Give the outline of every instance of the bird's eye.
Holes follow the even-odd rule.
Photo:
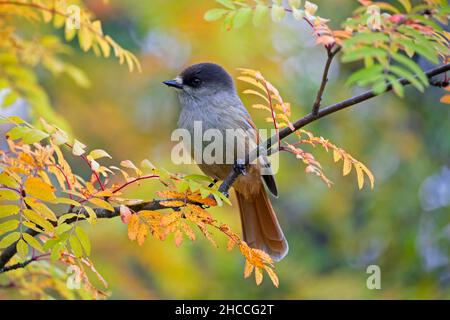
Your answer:
[[[192,79],[192,84],[195,88],[196,87],[200,86],[202,82],[201,79],[197,78],[193,78],[195,79]]]

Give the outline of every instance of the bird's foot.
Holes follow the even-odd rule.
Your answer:
[[[241,174],[244,176],[248,174],[247,173],[246,167],[244,161],[240,160],[238,160],[234,163],[233,168],[233,169],[236,173]]]

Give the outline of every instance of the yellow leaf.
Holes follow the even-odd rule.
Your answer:
[[[139,230],[139,217],[136,215],[132,215],[129,221],[128,226],[128,235],[129,239],[133,241],[136,240]]]
[[[20,257],[24,259],[25,259],[28,253],[28,246],[26,242],[22,239],[21,239],[17,242],[16,246],[17,252]]]
[[[351,171],[352,167],[352,164],[349,158],[345,156],[344,156],[343,173],[344,176],[348,175]]]
[[[183,241],[183,234],[179,229],[175,232],[174,241],[175,241],[175,245],[178,247],[180,247]]]
[[[260,285],[262,282],[263,278],[263,274],[260,268],[258,267],[256,267],[255,270],[255,280],[257,285]]]
[[[338,150],[334,149],[333,152],[333,158],[335,162],[337,162],[342,159],[342,155],[341,154]]]
[[[57,218],[54,212],[51,210],[44,204],[35,199],[30,198],[26,197],[25,199],[24,197],[25,202],[36,212],[47,219],[53,221],[57,221]]]
[[[54,191],[55,193],[55,188],[36,177],[29,177],[25,182],[24,187],[25,193],[26,191],[27,196],[32,196],[38,199],[45,201],[54,201],[56,198]]]
[[[114,207],[109,203],[104,200],[103,200],[99,198],[92,198],[88,200],[91,203],[100,208],[106,209],[107,210],[113,212],[115,211]]]
[[[9,216],[17,214],[20,210],[19,206],[15,205],[0,205],[0,218],[4,218]]]
[[[0,249],[6,248],[18,240],[19,240],[20,236],[20,233],[18,232],[14,232],[9,234],[0,240]]]
[[[254,267],[247,259],[245,263],[244,274],[244,278],[247,278],[252,274]]]
[[[276,274],[273,269],[268,266],[266,266],[264,267],[270,278],[275,287],[279,288],[278,287],[279,285],[279,280],[277,275]]]
[[[23,233],[22,236],[27,243],[32,247],[37,250],[41,252],[43,252],[45,251],[40,242],[32,236],[31,235],[27,233]]]
[[[54,228],[52,224],[44,218],[32,210],[26,209],[22,211],[24,215],[27,219],[41,227],[47,232],[49,232],[53,233],[54,232]]]
[[[137,231],[136,239],[139,245],[141,246],[144,244],[146,237],[147,239],[148,231],[148,227],[144,224],[146,223],[141,223],[138,228],[138,233]]]
[[[176,200],[172,201],[162,201],[159,203],[163,206],[168,207],[180,207],[185,205],[186,203],[183,201],[179,201]]]
[[[0,184],[5,186],[13,188],[17,188],[19,186],[18,182],[14,179],[8,174],[6,172],[2,172],[1,174],[0,172]]]
[[[447,94],[443,96],[440,100],[440,102],[446,104],[450,104],[450,94]]]
[[[357,164],[354,165],[357,176],[358,184],[359,189],[362,189],[364,184],[364,173],[360,166]]]

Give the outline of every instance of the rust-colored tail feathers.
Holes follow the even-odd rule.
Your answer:
[[[265,190],[262,184],[259,192],[248,198],[238,192],[236,194],[239,206],[244,240],[251,248],[256,248],[262,250],[271,256],[274,261],[278,261],[284,258],[288,252],[289,247],[278,221],[276,215]]]

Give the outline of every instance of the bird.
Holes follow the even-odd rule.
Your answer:
[[[188,131],[193,140],[189,141],[191,155],[205,148],[208,143],[204,141],[194,141],[194,131],[196,123],[200,123],[204,131],[211,129],[222,134],[224,138],[223,155],[217,162],[195,160],[203,173],[215,180],[224,180],[232,170],[241,170],[243,174],[239,175],[233,185],[239,208],[242,227],[243,239],[251,248],[262,250],[266,253],[275,261],[279,261],[287,255],[289,248],[287,241],[265,188],[264,183],[272,195],[278,197],[278,190],[270,167],[270,163],[266,157],[260,156],[257,161],[246,165],[242,162],[248,152],[257,147],[258,139],[258,133],[249,113],[242,102],[238,94],[232,77],[221,65],[207,62],[192,65],[183,70],[176,78],[162,82],[168,86],[176,89],[178,98],[181,108],[178,121],[178,127]],[[230,129],[238,133],[230,139],[227,133]]]

